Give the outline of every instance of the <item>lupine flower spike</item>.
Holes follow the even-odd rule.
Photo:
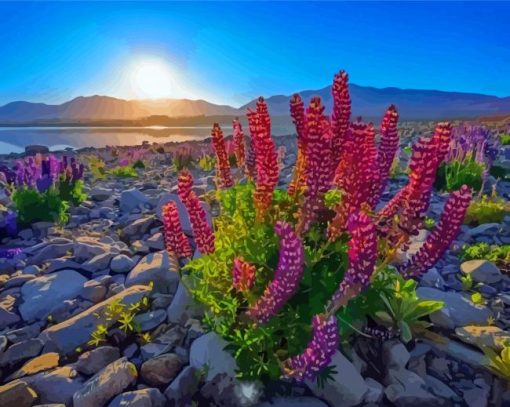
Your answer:
[[[239,292],[244,292],[249,290],[252,288],[255,281],[256,274],[256,270],[255,266],[247,262],[243,259],[237,256],[234,260],[232,273],[233,283],[233,287]]]
[[[229,159],[224,140],[222,131],[219,124],[215,123],[211,133],[213,146],[216,153],[217,159],[217,167],[218,177],[220,184],[221,188],[228,188],[233,186],[233,180],[231,175]]]
[[[176,203],[172,201],[164,205],[162,209],[164,232],[164,239],[167,252],[173,252],[179,257],[184,257],[191,258],[193,253],[187,237],[183,232]]]
[[[233,135],[235,151],[236,161],[239,168],[243,169],[245,165],[245,146],[244,135],[241,124],[237,118],[233,122]]]

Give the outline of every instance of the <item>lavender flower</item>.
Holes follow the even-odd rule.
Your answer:
[[[280,238],[280,247],[278,264],[273,279],[266,288],[263,294],[249,310],[248,315],[258,324],[262,324],[266,322],[273,316],[278,313],[285,304],[297,291],[304,268],[304,252],[303,243],[294,231],[291,225],[282,221],[278,221],[275,227],[275,232]]]
[[[0,249],[0,258],[12,259],[13,258],[17,255],[22,253],[22,249],[20,248],[11,248],[9,249]]]

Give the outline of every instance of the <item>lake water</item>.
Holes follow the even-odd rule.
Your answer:
[[[14,127],[10,128],[6,127],[0,128],[0,154],[19,153],[24,151],[25,146],[35,144],[48,146],[53,151],[60,150],[70,147],[74,148],[93,147],[99,148],[108,145],[140,145],[145,141],[152,143],[180,142],[190,140],[201,140],[210,136],[211,127],[164,127],[155,126],[151,127],[107,127]],[[273,135],[283,135],[292,133],[292,129],[287,125],[273,127]],[[231,124],[221,124],[226,135],[231,134]]]

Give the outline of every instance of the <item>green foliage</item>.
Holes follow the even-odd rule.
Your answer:
[[[146,167],[143,161],[141,160],[137,160],[130,166],[135,169],[145,169]]]
[[[440,190],[453,191],[458,190],[463,185],[467,185],[477,192],[483,186],[483,174],[485,167],[483,164],[476,161],[470,155],[467,158],[461,161],[455,160],[442,165],[439,167],[436,178],[435,187]]]
[[[208,172],[211,171],[215,168],[216,162],[214,156],[210,155],[204,155],[197,161],[197,165],[200,170]]]
[[[500,134],[500,137],[499,135],[501,145],[510,145],[510,134]]]
[[[62,200],[72,203],[74,205],[78,205],[87,199],[87,195],[83,190],[84,184],[82,180],[72,181],[67,181],[62,177],[58,186],[60,196]]]
[[[485,303],[485,301],[482,295],[478,292],[474,292],[471,296],[471,301],[476,305],[484,305]]]
[[[471,290],[473,286],[473,282],[471,274],[468,274],[460,276],[460,280],[462,285],[463,290],[467,291]]]
[[[492,349],[487,347],[481,347],[486,357],[487,361],[487,367],[495,374],[506,380],[510,380],[510,345],[506,345],[503,349],[499,355]]]
[[[384,325],[394,327],[399,329],[401,339],[406,343],[410,341],[415,334],[422,332],[432,324],[420,319],[443,308],[444,303],[440,301],[427,300],[418,298],[416,294],[416,288],[417,284],[415,280],[404,280],[400,274],[396,273],[388,274],[391,290],[379,289],[379,294],[384,306],[384,308],[373,313],[374,318]],[[378,290],[376,285],[374,290]]]
[[[58,190],[53,187],[42,193],[33,188],[22,187],[14,191],[12,198],[16,208],[19,223],[24,227],[29,226],[35,222],[41,221],[54,222],[58,224],[64,224],[68,222],[69,218],[68,210],[69,206],[68,202],[62,199]]]
[[[340,190],[336,189],[332,189],[328,191],[327,191],[324,198],[324,203],[326,207],[332,209],[336,207],[340,202],[342,197],[342,194]]]
[[[138,174],[136,170],[131,166],[117,166],[119,167],[115,167],[108,171],[108,173],[114,176],[122,178],[133,178],[138,177]]]
[[[426,217],[424,220],[424,225],[425,229],[430,230],[428,231],[433,230],[434,226],[435,228],[436,223],[434,219],[429,217]]]
[[[191,168],[193,163],[193,158],[190,152],[186,151],[179,151],[174,155],[173,159],[173,163],[177,171],[180,171],[186,168]]]
[[[461,261],[474,260],[480,260],[484,259],[496,263],[503,269],[508,269],[510,264],[510,245],[489,245],[486,243],[477,243],[472,245],[464,245],[461,250],[459,257]]]
[[[491,175],[497,179],[506,180],[510,180],[510,173],[509,169],[506,168],[501,166],[496,165],[492,165],[490,169],[490,175]]]
[[[510,210],[509,204],[504,199],[494,196],[488,197],[490,196],[483,195],[480,199],[476,199],[472,201],[467,211],[465,219],[465,224],[501,223],[506,215]]]
[[[90,172],[95,180],[100,180],[105,178],[107,174],[105,170],[105,164],[103,160],[95,156],[89,156],[85,157],[87,158],[89,165]]]

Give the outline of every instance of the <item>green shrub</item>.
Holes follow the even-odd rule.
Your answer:
[[[137,172],[133,167],[129,166],[117,166],[119,167],[115,167],[108,171],[108,173],[114,176],[122,178],[133,178],[138,177],[138,173]]]
[[[137,160],[132,164],[132,168],[137,169],[145,169],[146,167],[143,161],[141,160]]]
[[[510,145],[510,134],[500,134],[500,143],[503,145]]]
[[[510,180],[510,173],[509,169],[506,168],[501,166],[493,165],[490,169],[490,175],[498,179],[505,180]]]
[[[471,224],[498,223],[502,222],[505,216],[510,210],[509,204],[504,199],[494,196],[488,197],[487,195],[483,195],[480,199],[476,199],[472,201],[467,211],[464,223]]]
[[[24,227],[29,227],[32,223],[40,221],[54,222],[58,224],[64,224],[68,222],[69,218],[68,210],[69,206],[68,202],[62,198],[58,190],[53,187],[42,193],[33,188],[22,187],[15,190],[12,196],[13,201],[17,211],[19,223]]]
[[[510,245],[490,245],[486,243],[475,243],[477,244],[463,246],[459,255],[460,261],[477,260],[484,259],[496,263],[506,269],[510,264]]]
[[[213,156],[209,155],[204,155],[198,160],[197,165],[200,170],[208,172],[211,171],[215,168],[216,162],[215,158]]]
[[[437,173],[435,187],[440,190],[453,191],[458,190],[463,185],[467,185],[476,191],[480,190],[483,184],[483,173],[485,168],[484,165],[470,158],[468,158],[462,161],[455,160],[440,166]]]
[[[60,196],[62,200],[72,203],[74,205],[78,205],[87,199],[87,196],[83,189],[84,184],[82,180],[72,181],[66,181],[64,177],[62,177],[58,186]]]

